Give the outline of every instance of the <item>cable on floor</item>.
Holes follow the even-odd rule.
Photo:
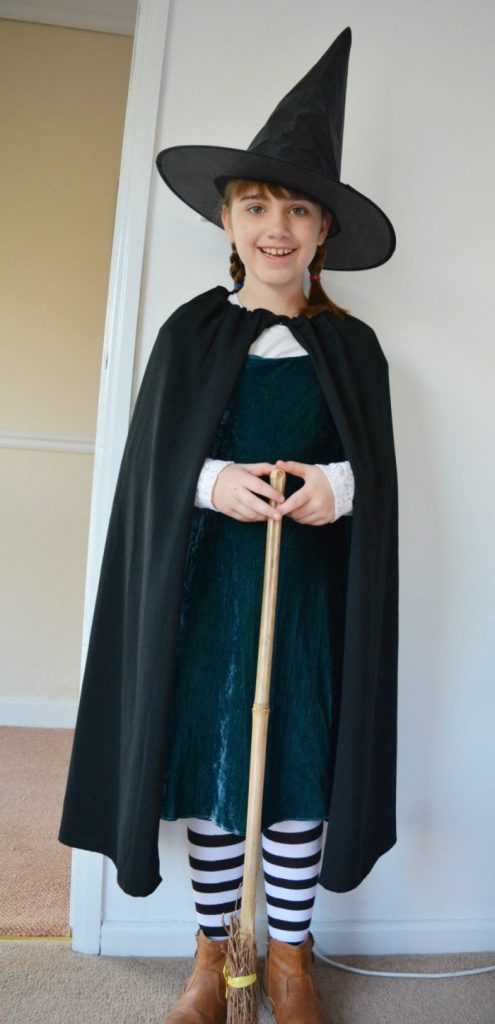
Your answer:
[[[372,976],[423,979],[433,979],[457,977],[485,973],[495,971],[495,965],[478,968],[468,969],[460,971],[429,973],[423,972],[419,973],[411,972],[392,972],[382,971],[353,967],[334,960],[327,957],[321,953],[315,943],[314,950],[315,956],[319,959],[330,965],[349,972]]]

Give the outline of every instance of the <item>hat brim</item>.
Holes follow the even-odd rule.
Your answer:
[[[170,189],[186,204],[222,229],[220,213],[224,183],[231,178],[244,178],[263,182],[271,182],[306,193],[333,213],[336,219],[327,237],[324,270],[352,270],[369,269],[385,263],[392,255],[396,246],[396,236],[389,218],[372,200],[350,186],[289,162],[255,153],[226,147],[184,145],[164,149],[157,155],[156,162],[159,173]]]

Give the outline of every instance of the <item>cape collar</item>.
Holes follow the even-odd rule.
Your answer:
[[[227,298],[231,295],[237,295],[238,291],[234,289],[229,291],[226,287],[219,285],[212,290],[218,294],[219,301],[223,300],[223,302],[229,310],[234,310],[234,315],[245,321],[255,317],[259,320],[261,315],[264,326],[270,326],[273,324],[284,324],[290,327],[296,327],[312,322],[325,315],[332,311],[324,309],[310,318],[304,315],[299,315],[294,317],[276,313],[263,307],[258,307],[252,311],[238,302],[233,303]]]

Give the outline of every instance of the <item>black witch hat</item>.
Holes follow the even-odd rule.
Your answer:
[[[223,227],[220,215],[221,199],[228,179],[239,178],[274,183],[305,193],[334,215],[326,241],[325,269],[342,270],[368,269],[385,263],[395,250],[396,241],[393,226],[383,211],[367,197],[340,180],[346,90],[349,54],[352,39],[351,28],[346,27],[320,59],[278,104],[266,123],[245,151],[226,147],[186,145],[171,147],[159,152],[156,162],[160,175],[173,192],[188,205],[219,227]]]

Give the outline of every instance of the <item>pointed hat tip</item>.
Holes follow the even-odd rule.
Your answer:
[[[346,26],[332,41],[323,55],[320,62],[323,65],[327,65],[328,62],[332,62],[338,55],[348,56],[352,45],[352,34],[350,26]]]
[[[346,26],[334,39],[327,51],[337,52],[345,52],[349,53],[352,45],[352,32],[350,26]]]

